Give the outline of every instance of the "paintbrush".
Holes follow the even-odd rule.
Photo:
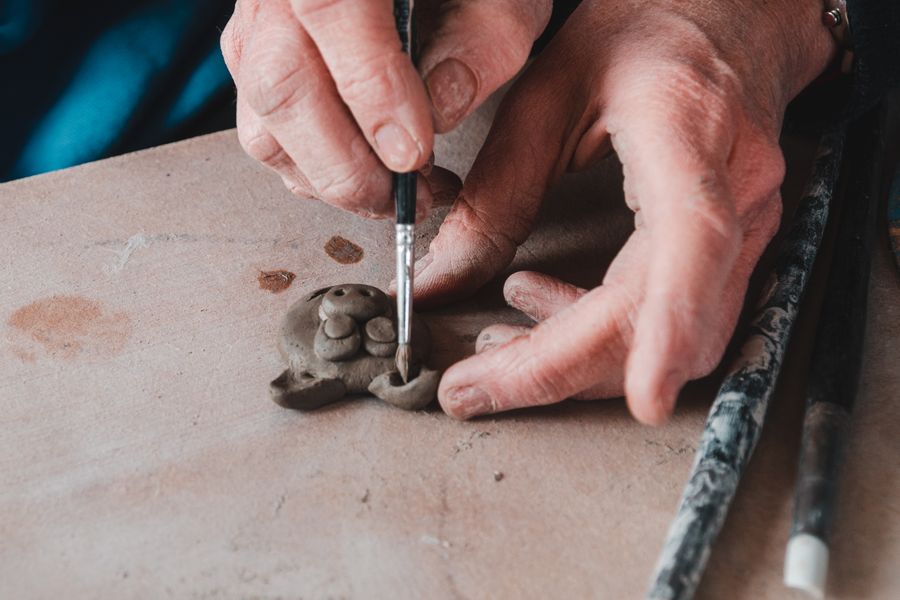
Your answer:
[[[786,551],[784,570],[784,585],[803,590],[815,597],[824,598],[829,552],[828,543],[833,523],[839,470],[850,416],[855,398],[862,361],[871,255],[875,226],[876,206],[879,200],[884,139],[874,111],[857,125],[847,139],[847,174],[833,257],[814,344],[809,375],[791,534]]]
[[[686,600],[693,596],[742,475],[761,433],[768,404],[774,390],[803,294],[812,269],[828,216],[830,203],[839,168],[844,135],[841,128],[825,134],[821,139],[814,166],[792,225],[765,286],[766,292],[757,307],[739,356],[734,361],[720,387],[709,413],[690,475],[655,569],[648,600]]]
[[[398,324],[398,346],[395,358],[396,367],[404,382],[409,382],[411,359],[411,347],[412,303],[416,202],[417,173],[415,171],[408,173],[393,173],[393,189],[396,212],[395,236],[396,244],[397,314]],[[394,16],[403,52],[407,53],[415,65],[415,28],[413,18],[413,0],[394,0]]]

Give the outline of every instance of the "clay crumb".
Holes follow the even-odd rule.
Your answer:
[[[454,448],[454,455],[473,448],[475,440],[490,437],[491,433],[487,431],[479,431],[475,430],[466,438],[462,438],[458,440]]]
[[[495,482],[499,482],[503,480],[504,478],[504,474],[500,471],[494,471],[493,474],[493,478]]]
[[[286,500],[286,494],[281,494],[278,498],[274,510],[274,515],[277,516],[285,504]]]
[[[451,547],[451,543],[447,540],[443,540],[435,536],[427,534],[423,534],[420,538],[420,542],[427,545],[434,546],[439,546],[445,549],[449,549]]]
[[[279,293],[289,288],[296,276],[292,272],[284,270],[276,270],[272,271],[260,271],[257,278],[260,288],[275,293]]]
[[[363,249],[358,245],[340,236],[335,235],[328,240],[324,246],[324,250],[332,259],[341,264],[352,264],[361,261],[364,255]]]
[[[364,493],[360,499],[360,502],[364,504],[368,502],[370,495],[370,490],[367,488]]]

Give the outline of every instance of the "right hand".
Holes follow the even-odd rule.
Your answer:
[[[237,89],[237,135],[247,154],[276,171],[294,194],[318,199],[369,218],[386,218],[393,215],[390,172],[420,171],[417,212],[423,217],[432,204],[453,201],[460,184],[456,176],[431,164],[434,134],[451,130],[524,66],[533,42],[548,23],[552,0],[423,0],[417,4],[421,45],[419,73],[401,49],[390,0],[238,0],[233,15],[221,36],[222,52]]]

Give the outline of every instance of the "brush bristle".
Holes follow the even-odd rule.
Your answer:
[[[395,358],[395,362],[398,371],[404,383],[409,383],[409,374],[411,355],[410,344],[399,344],[397,350]]]

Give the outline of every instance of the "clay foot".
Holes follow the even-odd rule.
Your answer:
[[[418,376],[404,384],[400,375],[395,371],[382,374],[374,379],[368,388],[371,393],[382,400],[394,406],[407,410],[418,410],[423,408],[435,399],[440,377],[440,372],[422,367]]]
[[[345,385],[338,379],[318,379],[305,372],[296,377],[289,368],[270,383],[270,390],[274,401],[282,407],[303,410],[312,410],[341,399],[346,393]]]

